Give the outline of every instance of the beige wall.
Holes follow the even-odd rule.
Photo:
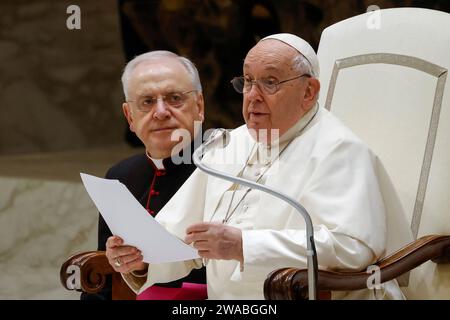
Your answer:
[[[1,0],[0,5],[0,155],[86,148],[115,144],[123,141],[124,125],[121,113],[122,92],[119,79],[124,60],[121,43],[119,20],[117,10],[117,0],[90,1],[86,0],[68,1],[41,0],[32,1]],[[67,30],[66,20],[69,16],[65,9],[71,4],[78,4],[81,9],[81,30]]]

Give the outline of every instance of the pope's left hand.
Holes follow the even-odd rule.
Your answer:
[[[185,242],[189,244],[193,243],[194,248],[196,248],[200,257],[210,259],[235,260],[239,261],[243,263],[242,234],[242,230],[219,223],[209,223],[205,222],[192,225],[186,230]]]

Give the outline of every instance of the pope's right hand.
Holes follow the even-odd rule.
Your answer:
[[[124,273],[125,274],[134,271],[138,271],[147,269],[148,264],[143,262],[143,257],[141,252],[137,247],[123,245],[123,239],[117,236],[112,236],[107,239],[106,246],[106,256],[110,264],[116,272]]]

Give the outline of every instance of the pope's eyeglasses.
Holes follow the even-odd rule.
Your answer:
[[[235,90],[239,93],[246,93],[250,92],[253,85],[255,84],[266,94],[270,95],[274,94],[279,90],[279,86],[284,83],[303,77],[312,77],[308,74],[303,74],[289,79],[278,81],[273,78],[263,78],[255,80],[250,79],[244,76],[236,77],[231,80],[231,82]]]

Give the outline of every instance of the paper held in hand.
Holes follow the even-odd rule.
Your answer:
[[[104,219],[113,234],[122,238],[125,244],[137,247],[142,252],[145,262],[154,264],[187,260],[199,258],[197,250],[185,243],[175,236],[171,234],[149,214],[145,209],[122,183],[117,180],[112,180],[100,178],[91,175],[80,173],[81,178],[88,193]]]

